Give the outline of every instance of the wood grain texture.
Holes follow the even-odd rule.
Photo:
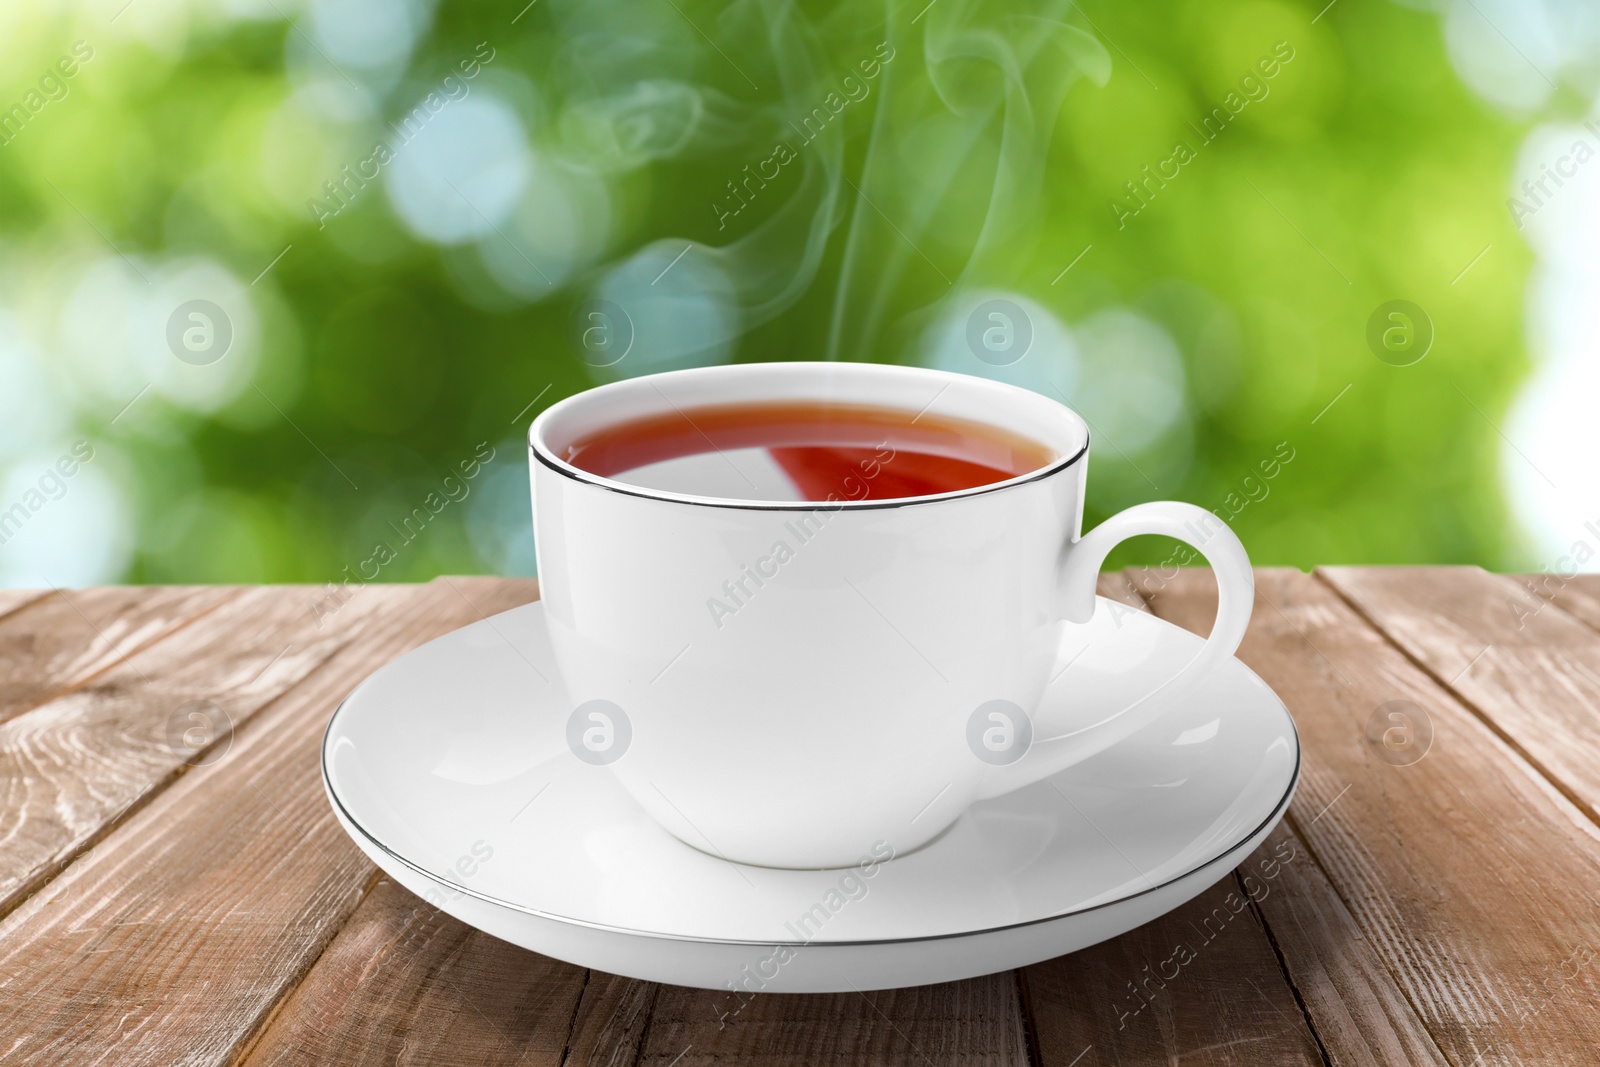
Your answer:
[[[409,1034],[444,1033],[452,1027],[462,1004],[499,1005],[507,968],[518,966],[529,975],[561,974],[576,998],[575,1011],[541,1013],[537,1046],[543,1050],[550,1029],[567,1036],[565,1064],[633,1064],[646,1052],[641,1043],[647,1030],[654,1030],[659,993],[655,985],[597,972],[587,973],[501,943],[470,953],[448,955],[471,934],[467,927],[441,914],[425,931],[416,950],[430,966],[407,966],[392,961],[390,939],[369,933],[415,926],[421,902],[398,888],[370,896],[272,1025],[251,1058],[250,1065],[305,1062],[293,1049],[333,1053],[340,1063],[392,1062],[392,1043],[371,1041],[371,1035],[393,1029]],[[722,994],[685,995],[687,999],[667,997],[665,1009],[691,1013],[663,1023],[708,1054],[724,1045],[727,1007],[707,1007],[729,997]],[[469,1048],[471,1061],[482,1066],[544,1062],[544,1052],[524,1061],[489,1031],[483,1039],[453,1047],[418,1036],[405,1043],[409,1063],[448,1063]],[[781,1042],[767,1051],[773,1062],[819,1052],[796,1038],[818,1009],[815,998],[767,997],[760,1030],[789,1033],[787,1048]],[[1120,573],[1102,576],[1100,593],[1137,606],[1142,603]],[[501,1031],[514,1034],[534,1020],[503,1018],[482,1007]],[[1020,1006],[1003,992],[1011,977],[1002,976],[998,995],[1020,1021]],[[443,979],[455,996],[431,997],[430,988]],[[897,1001],[884,1001],[890,1026],[914,1023],[892,1016]]]
[[[1289,819],[1241,869],[1191,905],[1125,936],[1018,974],[867,995],[738,997],[634,981],[557,963],[477,933],[377,875],[339,830],[321,794],[316,744],[335,703],[375,666],[425,638],[534,597],[533,584],[459,578],[425,587],[368,587],[337,611],[311,606],[317,590],[106,590],[0,594],[0,709],[18,707],[1,731],[0,796],[0,872],[48,826],[91,827],[88,838],[64,837],[0,921],[0,1063],[318,1064],[322,1063],[611,1064],[1035,1064],[1052,1067],[1121,1063],[1591,1064],[1600,1041],[1600,835],[1584,800],[1580,753],[1597,732],[1582,715],[1600,643],[1600,578],[1547,579],[1538,594],[1552,605],[1522,616],[1485,597],[1525,594],[1519,582],[1482,574],[1335,569],[1316,579],[1294,572],[1259,572],[1256,617],[1242,654],[1294,710],[1305,747],[1305,778]],[[232,742],[192,768],[165,737],[175,698],[211,699],[240,694]],[[1367,728],[1379,706],[1397,698],[1419,705],[1434,734],[1422,760],[1401,766]],[[1204,633],[1211,625],[1215,584],[1202,570],[1150,587],[1156,613]],[[1100,593],[1137,607],[1138,573],[1102,576]],[[1499,653],[1463,646],[1508,625]],[[201,622],[185,623],[185,596],[209,606]],[[297,625],[306,645],[267,647]]]
[[[457,584],[362,589],[373,605],[357,636],[237,730],[226,756],[185,773],[0,923],[0,1059],[9,1064],[225,1064],[236,1059],[277,1004],[295,987],[357,905],[374,870],[340,829],[321,791],[318,753],[321,732],[338,702],[373,669],[426,639],[534,597],[534,583],[455,580]],[[261,590],[263,612],[285,612],[273,599],[302,598],[304,589]],[[264,669],[259,657],[248,662],[223,659],[215,665],[224,677]]]
[[[983,1065],[987,1067],[1028,1067],[1028,1046],[1015,975],[1009,972],[964,981],[894,990],[832,994],[738,994],[670,986],[659,986],[638,1062],[649,1067],[706,1067],[733,1062],[775,1067],[810,1067],[814,1065]]]
[[[468,927],[387,879],[380,879],[293,994],[245,1062],[251,1067],[392,1064],[491,1067],[498,1065],[560,1067],[584,984],[584,970],[526,951]]]
[[[315,592],[305,587],[261,587],[233,596],[201,621],[147,647],[75,689],[0,724],[0,916],[147,798],[196,762],[214,758],[251,716],[312,672],[366,626],[380,601],[358,597],[337,616],[320,619],[308,609]],[[47,601],[7,619],[23,624],[34,611],[53,606]]]
[[[1238,871],[1240,886],[1252,900],[1294,994],[1328,1062],[1334,1066],[1396,1064],[1443,1065],[1448,1063],[1373,946],[1366,940],[1346,905],[1293,828],[1284,822]],[[1148,585],[1154,598],[1164,586],[1153,572],[1144,569],[1127,572],[1130,589]],[[1208,629],[1204,606],[1198,604],[1186,619],[1197,633]],[[1187,588],[1193,597],[1207,579],[1197,576]],[[1292,695],[1284,694],[1293,714],[1299,711]],[[1282,856],[1292,857],[1288,862],[1272,862]]]
[[[597,971],[589,971],[563,1063],[564,1067],[627,1067],[637,1062],[643,1039],[660,987],[656,984]]]
[[[1232,874],[1185,905],[1133,931],[1074,954],[1024,969],[1023,981],[1038,1040],[1041,1067],[1157,1063],[1212,1064],[1294,1064],[1315,1067],[1323,1062],[1318,1047],[1286,982],[1246,892]]]
[[[51,590],[33,598],[8,615],[0,602],[0,724],[55,696],[75,687],[243,592],[237,587],[109,587],[80,590]]]
[[[1591,1009],[1600,993],[1600,921],[1593,902],[1600,887],[1600,840],[1592,823],[1495,733],[1371,627],[1326,584],[1298,571],[1258,571],[1256,615],[1239,655],[1293,707],[1305,750],[1304,776],[1289,818],[1444,1055],[1454,1064],[1592,1064],[1600,1040],[1600,1014]],[[1423,707],[1432,729],[1432,745],[1422,760],[1403,766],[1367,730],[1383,705],[1401,698]],[[1203,573],[1171,581],[1151,600],[1154,611],[1197,631],[1210,627],[1216,598],[1211,576]]]
[[[1187,905],[1139,929],[1083,951],[1026,968],[1020,975],[1041,1067],[1152,1062],[1217,1063],[1239,1062],[1321,1064],[1317,1044],[1278,964],[1269,936],[1231,875]],[[1144,611],[1148,609],[1129,575],[1110,573],[1099,578],[1098,593]],[[1176,978],[1163,981],[1162,970]]]
[[[1354,917],[1293,828],[1285,822],[1241,869],[1241,885],[1255,902],[1297,996],[1332,1067],[1376,1067],[1393,1064],[1445,1066],[1447,1061],[1373,946],[1365,939]],[[1262,864],[1287,853],[1294,860],[1272,866]]]
[[[1600,574],[1577,574],[1544,573],[1512,576],[1524,592],[1553,604],[1582,621],[1595,630],[1600,630]]]
[[[0,619],[50,594],[48,589],[5,588],[0,590]]]
[[[1532,595],[1517,580],[1468,567],[1335,568],[1318,573],[1388,635],[1439,682],[1454,690],[1507,741],[1600,823],[1600,643],[1594,630],[1562,609]]]

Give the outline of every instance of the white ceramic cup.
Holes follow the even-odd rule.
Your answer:
[[[900,855],[934,838],[977,799],[1009,792],[1066,768],[1156,720],[1171,702],[1147,698],[1095,723],[1029,721],[1052,673],[1063,628],[1091,619],[1099,568],[1114,544],[1137,534],[1163,534],[1193,544],[1212,565],[1219,585],[1218,617],[1201,654],[1176,677],[1151,686],[1170,696],[1236,650],[1254,603],[1250,564],[1238,538],[1209,511],[1182,502],[1147,503],[1127,509],[1080,538],[1089,429],[1075,412],[1037,393],[975,377],[881,364],[794,362],[691,369],[615,382],[564,399],[543,412],[529,429],[536,547],[545,612],[572,712],[567,734],[580,758],[606,765],[647,813],[684,843],[732,861],[787,868],[848,867],[888,849]],[[927,411],[1005,428],[1047,446],[1057,458],[1045,467],[1003,482],[931,496],[822,503],[675,493],[596,476],[562,459],[573,441],[619,421],[719,404],[810,399]]]

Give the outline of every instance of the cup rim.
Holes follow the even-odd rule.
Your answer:
[[[685,369],[651,374],[602,384],[561,399],[540,413],[529,426],[528,443],[531,457],[551,471],[574,481],[623,495],[691,506],[727,508],[738,510],[812,512],[826,509],[857,511],[891,509],[970,498],[1014,488],[1058,474],[1074,466],[1088,454],[1091,429],[1085,420],[1067,405],[1021,387],[977,376],[919,367],[851,361],[772,361]],[[551,420],[579,403],[592,403],[597,395],[641,381],[698,377],[761,368],[794,368],[809,366],[824,368],[873,368],[867,373],[901,373],[936,381],[973,383],[1051,404],[1072,422],[1082,441],[1077,449],[1040,468],[1005,480],[948,492],[881,500],[783,501],[695,495],[648,488],[597,475],[577,467],[558,457],[545,441],[543,432]]]

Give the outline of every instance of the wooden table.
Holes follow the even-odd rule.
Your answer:
[[[1186,907],[1113,941],[1023,970],[934,987],[835,996],[760,996],[726,1021],[731,995],[649,984],[586,970],[514,948],[464,926],[379,875],[337,826],[320,787],[317,743],[336,702],[374,668],[430,637],[537,597],[533,581],[451,577],[420,586],[367,586],[345,598],[314,587],[172,587],[0,593],[0,1064],[656,1064],[1124,1064],[1600,1064],[1600,578],[1510,578],[1468,568],[1261,570],[1254,623],[1240,656],[1288,701],[1305,742],[1303,780],[1286,822],[1248,863]],[[1133,572],[1103,577],[1101,592],[1203,632],[1216,599],[1208,572]],[[1219,932],[1202,924],[1232,893],[1255,899]]]

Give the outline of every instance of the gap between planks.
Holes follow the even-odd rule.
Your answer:
[[[0,589],[0,622],[4,622],[9,617],[49,596],[55,590],[47,589]]]
[[[1249,902],[1249,909],[1268,941],[1285,984],[1291,993],[1324,1064],[1328,1067],[1333,1065],[1327,1046],[1307,1005],[1305,997],[1294,979],[1271,923],[1258,902],[1253,900],[1240,872],[1248,863],[1248,859],[1228,874]],[[1102,577],[1099,592],[1145,612],[1153,614],[1151,606],[1137,586],[1130,568],[1115,575],[1121,582],[1111,582],[1109,574]],[[1300,834],[1291,828],[1289,832],[1298,847],[1305,848],[1313,863],[1318,863]],[[1283,821],[1288,821],[1289,813],[1285,811]],[[1326,871],[1321,871],[1322,877],[1326,879]]]
[[[344,1053],[383,1003],[439,998],[470,1003],[486,972],[499,972],[522,959],[522,970],[567,970],[565,981],[578,986],[572,1008],[547,1024],[548,1039],[560,1041],[562,1063],[587,1062],[595,1054],[614,1064],[648,1063],[660,1067],[685,1054],[684,1063],[742,1051],[786,1061],[840,1047],[783,1038],[784,1031],[826,1018],[854,1035],[855,1053],[894,1057],[909,1063],[923,1062],[922,1045],[941,1036],[941,1018],[968,1020],[967,1011],[995,1008],[1014,1016],[1020,1038],[1007,1061],[1059,1067],[1083,1051],[1079,1044],[1050,1043],[1039,1031],[1024,973],[1016,970],[979,980],[867,996],[865,1009],[856,997],[777,997],[751,1003],[742,1036],[709,1032],[707,1004],[716,991],[686,991],[573,968],[493,942],[484,945],[458,977],[466,989],[447,979],[457,960],[450,958],[416,976],[403,973],[417,961],[364,955],[363,940],[406,917],[391,909],[413,899],[400,888],[388,886],[353,910],[315,965],[289,993],[249,1048],[249,1067],[279,1063],[283,1056],[340,1055],[338,1045],[313,1051],[316,1042],[346,1042]],[[438,939],[466,938],[465,945],[484,937],[435,912],[413,952],[427,954]],[[1264,961],[1267,970],[1291,987],[1281,1007],[1296,1012],[1313,1058],[1323,1059],[1319,1039],[1276,958]],[[1134,607],[1145,606],[1119,574],[1104,575],[1100,591]],[[414,1031],[406,1050],[426,1061],[436,1042]],[[1172,994],[1185,1004],[1198,1004],[1205,992],[1197,986]],[[500,1041],[479,1050],[486,1063],[502,1049]],[[929,1045],[947,1053],[952,1030]],[[352,974],[376,986],[345,988]],[[329,1016],[342,1007],[357,1017],[346,1020]],[[981,1048],[967,1047],[961,1053],[982,1055]],[[365,1009],[351,1000],[377,1000]],[[1230,951],[1249,951],[1247,944],[1236,943]],[[1222,886],[1239,884],[1237,873]],[[936,1006],[949,999],[950,1005],[941,1013]],[[443,980],[450,990],[434,988]]]
[[[273,1024],[305,980],[315,969],[346,927],[373,893],[386,880],[383,871],[374,866],[362,890],[361,896],[344,921],[331,935],[316,954],[309,960],[296,981],[286,984],[275,1001],[263,1016],[259,1024],[242,1043],[238,1052],[229,1064],[243,1064],[247,1062],[263,1038],[272,1028]]]
[[[1514,730],[1493,713],[1483,699],[1474,695],[1458,684],[1471,668],[1472,664],[1452,678],[1445,678],[1445,672],[1375,615],[1372,607],[1335,579],[1325,568],[1319,567],[1311,575],[1341,600],[1376,632],[1397,652],[1449,694],[1533,770],[1550,789],[1558,793],[1582,813],[1600,835],[1600,806],[1594,796],[1587,796],[1544,758],[1530,749]],[[1553,611],[1576,626],[1600,634],[1592,623],[1566,611],[1554,598],[1545,598],[1542,611]],[[1507,576],[1471,568],[1489,578],[1510,580]],[[1491,643],[1480,655],[1490,651]],[[1529,588],[1530,594],[1541,595]]]
[[[35,894],[0,927],[0,955],[13,965],[13,974],[0,973],[0,1014],[24,1023],[11,1052],[26,1044],[37,1054],[55,1054],[66,1046],[85,1059],[114,1047],[124,1061],[173,1062],[180,1047],[187,1062],[230,1060],[356,906],[372,868],[336,827],[314,781],[316,738],[333,704],[382,661],[473,617],[441,590],[413,585],[379,597],[375,613],[355,636],[345,635],[316,664],[342,663],[340,671],[309,670],[240,731],[226,769],[207,765],[164,790],[117,835],[118,848],[77,864],[52,883],[49,900]],[[504,582],[480,591],[493,611],[529,599],[531,582]],[[62,943],[63,936],[80,933],[115,955],[83,954],[84,945]],[[130,1033],[106,1034],[118,1012],[143,1019]],[[209,1000],[202,1005],[182,996],[199,975]],[[155,973],[176,986],[164,994],[148,987]],[[238,908],[256,908],[257,923],[234,919]],[[27,987],[10,985],[27,973],[38,979]],[[9,994],[25,987],[30,995],[8,1004]],[[260,878],[263,862],[275,870]]]
[[[507,1028],[521,1040],[560,1048],[560,1063],[660,1064],[679,1060],[680,1067],[744,1049],[782,1058],[809,1055],[803,1040],[798,1046],[788,1034],[806,1018],[843,1020],[867,1050],[910,1064],[921,1062],[920,1044],[947,1048],[950,1042],[972,1041],[975,1021],[995,1054],[1011,1049],[1002,1062],[1015,1065],[1030,1063],[1015,971],[917,990],[860,995],[771,997],[745,1011],[743,1034],[730,1027],[717,1050],[721,1022],[712,1002],[724,992],[679,989],[576,968],[497,941],[432,908],[419,920],[419,902],[402,888],[386,884],[350,912],[312,967],[297,981],[236,1063],[263,1065],[363,1055],[376,1064],[389,1054],[380,1045],[396,1029],[387,1023],[365,1038],[376,1020],[385,1023],[384,1005],[407,1005],[401,1019],[414,1023],[404,1050],[422,1062],[436,1062],[448,1016],[414,1017],[431,1001],[475,1008],[479,996],[490,1013],[500,1015],[493,997],[519,982],[550,986],[566,983],[572,1006],[528,1029],[527,1019],[477,1013],[494,1031],[479,1033],[474,1062],[505,1062]],[[424,966],[451,939],[478,946],[466,964],[452,953]],[[398,959],[385,949],[393,937],[408,940],[412,958]],[[458,1043],[443,1050],[454,1056],[462,1050]]]
[[[1448,1059],[1389,964],[1360,931],[1351,903],[1331,876],[1331,868],[1310,843],[1293,806],[1256,855],[1276,841],[1288,843],[1311,860],[1286,878],[1274,896],[1252,901],[1283,976],[1308,1024],[1324,1063],[1329,1065],[1409,1063],[1447,1067]],[[1205,633],[1215,609],[1214,583],[1201,580],[1209,589],[1198,619],[1168,619],[1197,633]],[[1130,588],[1140,590],[1140,578],[1155,585],[1153,596],[1158,596],[1169,580],[1151,577],[1147,569],[1130,568],[1125,572]],[[1198,598],[1176,577],[1179,615]],[[1303,778],[1315,754],[1301,729]],[[1288,705],[1295,703],[1295,694],[1286,689],[1277,694]],[[1343,947],[1327,964],[1329,944]],[[1252,631],[1261,625],[1253,618]]]
[[[76,655],[90,658],[88,664],[64,664],[64,676],[53,682],[43,680],[25,700],[12,705],[9,696],[0,700],[0,724],[11,721],[38,707],[77,691],[242,595],[243,587],[187,587],[99,587],[70,591],[79,600],[75,603],[67,589],[50,589],[0,613],[0,635],[19,628],[25,633],[51,625],[51,620],[36,618],[58,604],[67,609],[60,613],[69,632],[88,638]],[[84,600],[128,600],[124,614],[137,617],[145,608],[133,600],[139,596],[155,598],[185,596],[193,603],[163,625],[157,624],[152,633],[135,640],[131,647],[124,647],[106,632],[107,626],[114,631],[123,618],[103,618],[99,624],[83,612]],[[103,641],[107,648],[91,658],[95,645]],[[101,605],[89,603],[90,612],[99,612]],[[60,637],[58,628],[51,635]]]
[[[276,1019],[283,1006],[305,980],[325,959],[328,948],[340,934],[341,929],[333,929],[317,954],[305,962],[305,968],[296,981],[287,985],[253,1034],[252,1039],[242,1051],[246,1052],[255,1047],[257,1039],[271,1030],[270,1023]],[[1034,1043],[1038,1040],[1035,1021],[1027,1007],[1027,999],[1020,987],[1025,985],[1013,971],[1011,982],[1018,986],[1018,1004],[1028,1041],[1027,1053],[1035,1063],[1045,1062],[1049,1067],[1057,1067],[1058,1057],[1052,1055],[1048,1060],[1039,1053]],[[345,914],[341,927],[347,925],[365,900],[372,895],[374,882],[369,881],[363,890],[363,901],[356,904]],[[650,1035],[647,1029],[639,1033],[634,1059],[642,1057],[645,1053],[646,1044]],[[1315,1036],[1320,1046],[1321,1039],[1302,1001],[1300,1005],[1307,1029]],[[568,1042],[569,1048],[577,1023],[577,1014],[581,1008],[575,1008],[573,1017],[568,1020]],[[1301,1000],[1299,991],[1290,976],[1285,975],[1285,981],[1295,993],[1297,1001]],[[1261,925],[1271,937],[1271,926],[1263,917]],[[1307,852],[1320,869],[1321,864],[1307,848]],[[306,684],[306,679],[301,679],[295,686]],[[1065,1063],[1069,1056],[1059,1058],[1060,1063]],[[655,1017],[653,1010],[645,1025]],[[587,974],[584,981],[589,982]],[[1235,873],[1235,882],[1239,876]]]
[[[1324,1043],[1291,974],[1284,967],[1266,915],[1252,900],[1244,881],[1274,842],[1271,838],[1201,894],[1139,928],[1066,957],[1042,962],[1019,971],[1034,1062],[1049,1067],[1060,1067],[1093,1050],[1094,1060],[1180,1059],[1208,1054],[1223,1055],[1241,1042],[1275,1041],[1277,1047],[1254,1045],[1250,1052],[1288,1062],[1298,1055],[1303,1062],[1328,1063]],[[1032,982],[1043,983],[1056,1007],[1083,1016],[1085,1008],[1056,971],[1107,970],[1107,957],[1120,952],[1128,958],[1112,961],[1107,978],[1114,987],[1112,976],[1139,978],[1138,964],[1161,956],[1147,957],[1144,950],[1172,946],[1161,938],[1176,938],[1188,946],[1193,921],[1216,913],[1205,909],[1230,892],[1240,892],[1251,918],[1242,926],[1229,924],[1229,944],[1213,948],[1208,941],[1198,952],[1205,958],[1198,974],[1179,971],[1185,984],[1172,990],[1160,985],[1160,1001],[1145,1005],[1166,1021],[1137,1039],[1120,1025],[1112,1032],[1096,1027],[1101,1010],[1089,1014],[1094,1044],[1070,1043],[1053,1021],[1051,1038],[1041,1032]],[[1102,573],[1096,588],[1100,595],[1149,614],[1155,614],[1128,571]],[[1180,1032],[1172,1024],[1184,1019],[1210,1029],[1201,1048],[1179,1047]],[[1226,1021],[1247,1009],[1227,1009],[1227,1003],[1235,995],[1258,1014],[1255,1023]],[[1270,1013],[1261,1016],[1258,1003]]]
[[[50,626],[49,611],[59,605],[67,609],[59,613],[70,635],[85,638],[81,647],[69,639],[45,651],[67,660],[60,680],[33,679],[32,690],[14,705],[0,701],[0,734],[8,747],[31,722],[28,714],[80,693],[114,671],[147,654],[196,622],[239,598],[242,589],[195,587],[104,587],[77,591],[81,603],[74,606],[64,590],[50,590],[0,617],[0,640],[27,639],[36,627]],[[0,921],[78,858],[91,851],[121,819],[97,825],[88,835],[54,856],[43,857],[43,864],[7,886],[11,873],[0,862]],[[97,613],[108,605],[98,603],[82,604],[82,600],[125,602],[127,616],[142,617],[149,632],[126,649],[105,632],[108,627],[115,632],[122,617],[102,619],[102,626],[83,613],[82,606]],[[152,609],[135,601],[139,595],[173,600],[174,615],[163,619],[160,607]],[[23,831],[28,815],[24,809],[11,833]],[[23,788],[22,799],[27,802],[26,782],[11,782],[14,787]],[[0,749],[0,757],[10,763],[10,748]],[[137,799],[124,818],[149,798]],[[22,688],[28,690],[31,682],[23,671]],[[108,647],[95,652],[101,641]]]
[[[186,591],[211,607],[188,617],[78,684],[0,724],[0,764],[20,782],[20,803],[7,852],[0,854],[0,919],[26,904],[28,899],[76,862],[92,854],[100,842],[210,756],[209,751],[224,742],[231,744],[247,721],[305,678],[350,641],[337,630],[307,643],[301,654],[284,658],[283,651],[258,673],[253,660],[245,669],[251,680],[213,684],[213,679],[236,661],[251,640],[283,636],[282,624],[298,636],[305,627],[296,614],[274,619],[270,609],[277,599],[311,587],[188,587]],[[228,726],[225,735],[212,739],[211,748],[183,757],[169,738],[159,742],[163,709],[170,716],[198,699],[220,708]],[[224,634],[193,649],[189,624],[208,619]],[[272,668],[301,672],[285,687],[256,687]],[[139,587],[105,587],[91,592],[114,596]],[[164,596],[182,587],[144,587]],[[214,646],[221,649],[214,656],[196,658]]]
[[[1564,975],[1553,994],[1545,986],[1557,958],[1600,931],[1582,905],[1582,887],[1595,883],[1600,857],[1592,822],[1449,688],[1395,647],[1394,635],[1371,624],[1325,583],[1298,572],[1258,571],[1257,590],[1274,609],[1246,640],[1245,659],[1311,712],[1300,724],[1309,756],[1302,798],[1321,810],[1309,823],[1290,813],[1349,909],[1439,1046],[1454,1063],[1593,1063],[1580,1046],[1594,1037],[1596,1021],[1545,1010],[1595,984],[1593,974]],[[1381,755],[1361,731],[1369,712],[1400,695],[1428,705],[1440,740],[1419,772]],[[1161,613],[1197,629],[1210,621],[1210,581],[1178,580],[1179,598],[1161,602]],[[1363,786],[1332,811],[1349,787],[1334,792],[1345,781]],[[1420,616],[1427,625],[1438,625],[1430,607]],[[1318,640],[1349,670],[1340,672]],[[1280,598],[1287,611],[1277,608],[1267,590]]]

